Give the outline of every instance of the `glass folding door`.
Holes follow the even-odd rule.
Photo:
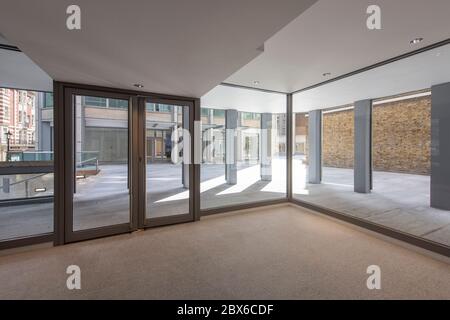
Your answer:
[[[73,178],[68,191],[72,195],[66,198],[66,242],[131,231],[131,201],[130,156],[131,152],[130,143],[130,97],[126,95],[85,91],[73,91],[65,97],[70,97],[72,107],[69,114],[66,114],[66,133],[70,133],[66,139],[66,176]]]
[[[141,185],[145,191],[143,198],[145,204],[143,213],[145,226],[150,226],[189,221],[193,221],[192,198],[192,165],[191,134],[193,125],[193,106],[184,101],[146,99],[143,109],[144,116],[139,118],[145,119],[143,125],[143,152],[145,161],[142,174],[145,180]]]
[[[162,100],[130,94],[74,88],[66,88],[65,105],[70,106],[64,113],[65,153],[64,243],[129,232],[148,227],[184,222],[193,221],[193,156],[191,140],[193,129],[193,101]]]

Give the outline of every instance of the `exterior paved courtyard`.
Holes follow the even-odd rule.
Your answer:
[[[382,172],[374,172],[374,190],[369,194],[360,194],[353,192],[353,169],[323,168],[323,183],[318,185],[307,185],[307,169],[299,159],[294,159],[293,178],[294,198],[358,217],[389,227],[450,246],[450,212],[429,208],[429,176],[424,176]],[[129,196],[127,186],[127,169],[125,165],[103,165],[99,174],[77,181],[77,192],[74,198],[74,229],[79,230],[129,222]],[[284,198],[286,190],[286,163],[284,158],[273,159],[273,181],[261,181],[260,176],[259,165],[241,163],[238,167],[238,184],[229,186],[225,180],[224,165],[201,165],[201,208],[206,209],[251,202]],[[181,173],[181,166],[167,163],[155,163],[148,166],[147,179],[147,217],[150,218],[188,213],[189,191],[182,186]],[[0,206],[0,239],[8,239],[49,232],[53,231],[53,202],[35,204]]]
[[[427,176],[374,171],[373,176],[373,191],[369,194],[361,194],[353,192],[353,169],[323,168],[323,184],[306,184],[307,169],[297,160],[294,164],[294,177],[300,177],[294,180],[294,198],[316,205],[360,218],[416,236],[450,246],[450,211],[435,209],[430,207],[430,177]]]

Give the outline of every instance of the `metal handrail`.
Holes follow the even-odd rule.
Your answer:
[[[18,181],[15,182],[10,184],[9,185],[8,187],[14,186],[19,184],[24,183],[25,185],[25,197],[28,198],[29,196],[29,181],[36,179],[41,177],[52,173],[53,172],[49,172],[41,174],[35,176]],[[4,190],[4,186],[2,185],[0,188]],[[9,193],[9,191],[6,192]]]
[[[90,158],[91,159],[82,160],[78,162],[75,163],[75,168],[77,168],[81,167],[85,164],[90,162],[94,162],[96,169],[97,172],[98,170],[98,164],[99,162],[98,157],[99,151],[80,151],[75,153],[82,155],[85,154],[95,154],[94,157]]]
[[[77,165],[81,165],[87,163],[91,161],[95,161],[99,162],[98,161],[97,157],[95,157],[90,159],[89,159],[78,162]]]
[[[98,172],[99,161],[98,158],[91,158],[93,159],[89,159],[79,162],[76,167],[81,169],[83,164],[91,161],[95,161],[95,171]]]
[[[42,173],[44,174],[40,174],[36,176],[35,176],[25,179],[18,181],[15,182],[10,184],[10,186],[12,186],[22,183],[27,182],[34,179],[44,176],[48,174],[51,174],[49,173]]]

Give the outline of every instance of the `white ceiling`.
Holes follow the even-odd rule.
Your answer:
[[[443,83],[450,82],[450,45],[446,45],[441,47],[418,54],[347,78],[305,91],[293,95],[293,108],[294,112],[304,112],[316,109],[328,108],[350,104],[359,100],[380,98],[431,88],[431,86]]]
[[[19,89],[26,89],[44,91],[53,91],[53,80],[40,68],[23,53],[21,52],[0,49],[0,87],[14,88]],[[0,43],[7,44],[4,42],[0,42]]]
[[[292,92],[328,80],[322,76],[328,71],[332,74],[330,78],[336,77],[391,58],[440,41],[450,38],[450,0],[320,0],[266,42],[264,52],[230,77],[225,82],[254,87],[255,79],[261,83],[256,87],[285,92]],[[381,7],[382,30],[369,30],[366,26],[366,8],[374,3]],[[416,37],[424,37],[424,42],[412,47],[409,42]]]
[[[26,89],[46,91],[53,91],[53,80],[40,68],[24,54],[20,52],[8,50],[0,49],[0,87],[3,87],[19,89]],[[7,45],[13,45],[8,41],[4,37],[0,32],[0,44]]]
[[[286,113],[286,101],[287,103],[286,95],[282,94],[270,93],[254,90],[219,85],[201,98],[201,107],[220,109],[234,109],[246,112],[258,112],[262,113],[266,112],[271,113]]]
[[[133,89],[133,84],[142,83],[146,91],[194,97],[200,97],[260,54],[264,42],[309,7],[317,0],[155,0],[150,1],[140,0],[115,1],[105,0],[76,0],[81,9],[82,30],[69,32],[66,27],[66,8],[73,0],[2,0],[0,14],[0,32],[12,43],[18,47],[55,80]]]
[[[11,43],[9,43],[9,41],[5,39],[3,35],[0,33],[0,44],[9,45],[11,45]]]

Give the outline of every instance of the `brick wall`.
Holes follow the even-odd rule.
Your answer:
[[[353,168],[354,160],[354,110],[347,110],[330,113],[323,113],[323,137],[322,139],[323,143],[322,148],[323,166],[329,167],[348,168]]]
[[[430,171],[431,118],[431,97],[428,96],[383,104],[373,106],[373,169],[379,171],[398,172],[429,175]],[[323,166],[347,168],[353,168],[354,146],[354,110],[346,110],[333,113],[324,113],[323,118]]]
[[[430,175],[431,139],[431,96],[411,99],[379,105],[373,106],[373,166],[374,170],[395,172],[400,172]]]

